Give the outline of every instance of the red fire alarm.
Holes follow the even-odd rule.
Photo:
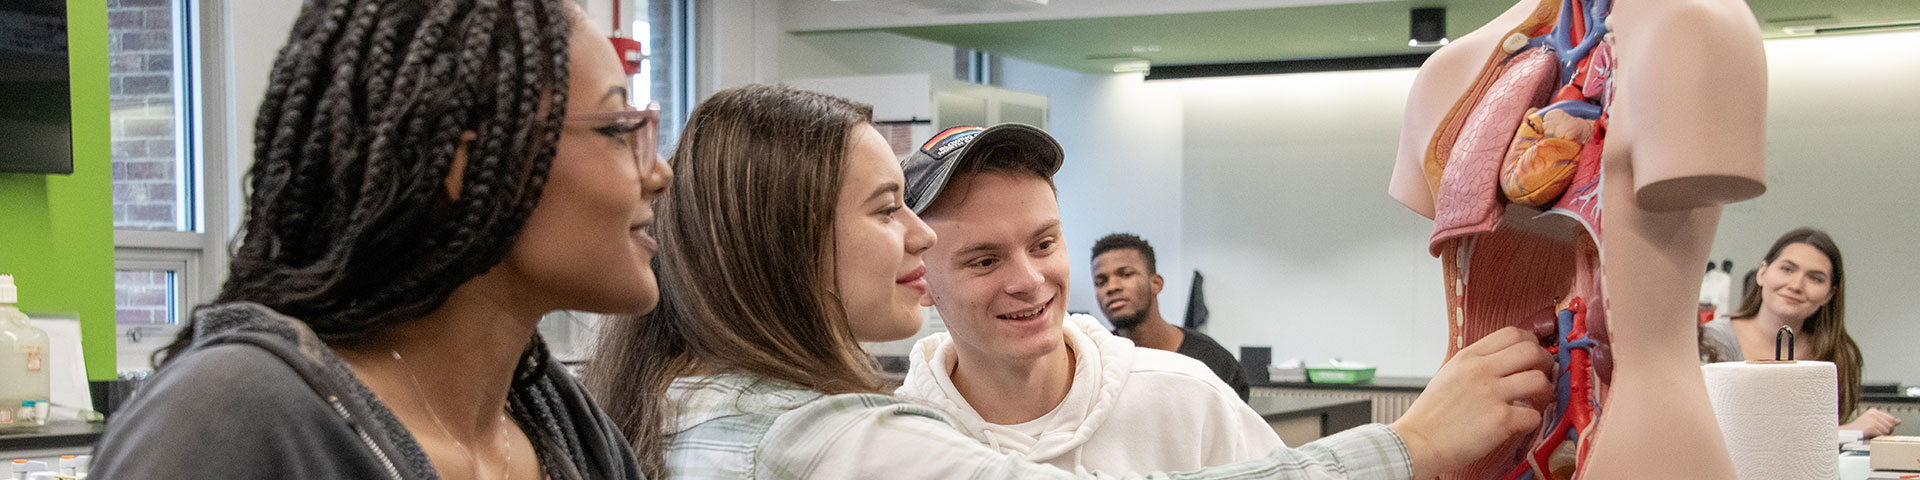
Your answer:
[[[642,43],[634,39],[615,36],[610,38],[617,56],[621,59],[627,75],[636,75],[640,73],[642,64],[646,57]]]

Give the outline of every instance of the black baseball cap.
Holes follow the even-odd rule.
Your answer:
[[[947,129],[925,142],[921,148],[903,158],[901,162],[906,181],[905,202],[917,214],[922,214],[932,204],[956,172],[965,171],[963,167],[978,162],[982,156],[978,153],[994,151],[996,146],[1007,146],[1036,153],[1040,164],[1031,166],[1048,178],[1058,171],[1064,160],[1064,151],[1054,138],[1039,128],[1022,124],[1008,123],[991,127],[959,126]]]

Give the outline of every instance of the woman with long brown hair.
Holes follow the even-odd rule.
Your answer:
[[[1777,239],[1764,255],[1754,282],[1745,287],[1741,306],[1726,320],[1716,320],[1703,325],[1703,339],[1711,361],[1772,360],[1775,337],[1781,327],[1790,327],[1796,333],[1794,349],[1797,359],[1833,362],[1837,370],[1839,390],[1837,418],[1841,429],[1861,430],[1867,438],[1888,434],[1901,423],[1898,418],[1877,409],[1868,409],[1853,416],[1859,405],[1864,358],[1845,327],[1845,278],[1841,252],[1834,240],[1824,231],[1811,228],[1800,228],[1788,232]]]
[[[860,342],[894,340],[910,336],[920,325],[920,306],[929,304],[921,255],[937,241],[931,229],[904,205],[905,174],[882,136],[873,128],[869,107],[836,97],[777,86],[754,85],[717,92],[694,111],[671,161],[675,172],[674,195],[656,203],[660,307],[639,321],[619,322],[606,328],[584,375],[589,389],[632,441],[643,472],[654,478],[1072,478],[1074,474],[999,453],[958,431],[942,413],[886,395]],[[1421,400],[1395,426],[1363,426],[1296,449],[1277,449],[1263,459],[1180,475],[1186,478],[1426,478],[1463,465],[1539,422],[1539,411],[1511,404],[1523,399],[1542,405],[1550,387],[1541,371],[1550,361],[1533,338],[1510,328],[1476,344],[1441,370]]]
[[[646,312],[657,300],[647,202],[663,195],[672,174],[655,153],[656,109],[635,110],[626,99],[627,76],[604,35],[589,27],[577,3],[561,0],[309,0],[275,63],[259,114],[244,231],[226,283],[215,302],[197,309],[147,385],[114,417],[96,450],[94,478],[457,479],[629,479],[639,477],[627,442],[544,347],[535,329],[544,313],[562,309],[617,313]]]

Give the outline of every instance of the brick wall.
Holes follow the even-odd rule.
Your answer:
[[[115,274],[116,286],[115,302],[116,306],[116,323],[124,325],[157,325],[170,323],[167,303],[170,295],[167,278],[169,273],[161,271],[141,271],[117,270]]]
[[[900,156],[914,151],[919,146],[912,136],[913,124],[907,123],[881,123],[874,125],[886,140],[896,156]]]
[[[176,17],[173,0],[108,0],[111,147],[115,229],[174,231],[177,227],[175,210],[178,162],[175,140],[178,131],[173,97],[174,81],[173,35]],[[168,311],[169,285],[166,272],[146,271],[116,271],[116,322],[123,324],[165,324],[173,320]]]
[[[173,93],[174,84],[173,39],[175,14],[172,0],[107,0],[109,17],[110,84],[112,155],[114,194],[114,225],[120,229],[153,230],[173,230],[176,224],[175,207],[177,162],[175,144],[177,129]]]

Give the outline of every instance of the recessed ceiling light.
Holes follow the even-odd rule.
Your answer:
[[[1131,60],[1116,63],[1112,68],[1113,73],[1146,72],[1150,71],[1151,66],[1150,62],[1143,60]]]

